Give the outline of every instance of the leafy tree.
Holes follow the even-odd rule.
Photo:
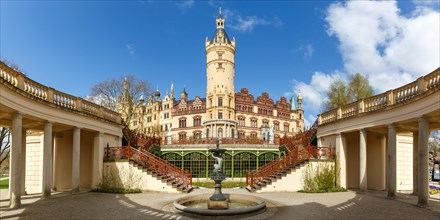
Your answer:
[[[123,115],[125,124],[130,124],[133,115],[136,109],[140,104],[137,100],[142,96],[146,96],[151,94],[152,90],[150,84],[146,81],[138,79],[131,75],[129,75],[124,77],[108,79],[101,82],[97,84],[92,87],[90,95],[85,98],[88,100],[103,106],[110,109],[114,111],[118,111],[118,104],[120,97],[125,96],[127,100],[125,108],[119,110],[119,112]],[[125,80],[127,88],[126,93],[124,93],[124,84]]]
[[[361,74],[360,73],[356,73],[350,76],[350,80],[348,84],[348,97],[351,102],[357,101],[357,100],[368,97],[373,96],[373,89],[370,85],[368,79]]]
[[[325,109],[330,110],[349,103],[357,101],[357,100],[369,97],[373,95],[373,90],[369,83],[368,79],[359,73],[355,73],[350,76],[348,83],[341,79],[337,79],[336,81],[332,82],[327,93],[327,97],[328,101],[325,104]]]
[[[330,110],[339,106],[349,103],[348,92],[347,84],[341,79],[337,79],[336,81],[332,82],[327,92],[327,96],[328,100],[325,104],[325,106],[326,110]]]

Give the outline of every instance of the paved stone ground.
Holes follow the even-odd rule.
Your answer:
[[[267,200],[268,206],[267,212],[254,215],[240,216],[240,218],[255,219],[376,219],[440,219],[440,200],[432,198],[430,202],[431,206],[427,208],[416,207],[417,197],[399,194],[397,200],[385,199],[386,192],[369,191],[365,194],[359,194],[353,191],[338,193],[308,194],[300,193],[250,193],[243,189],[223,189],[224,193],[246,194],[261,197]],[[197,189],[189,194],[171,194],[151,192],[139,194],[114,194],[83,192],[75,195],[66,192],[62,193],[54,193],[51,199],[40,199],[40,194],[22,196],[22,206],[18,209],[12,210],[8,208],[9,202],[8,190],[0,190],[0,219],[130,219],[189,219],[197,217],[172,211],[170,203],[177,198],[190,195],[201,194],[212,194],[212,189]],[[236,216],[222,219],[237,219]],[[214,217],[198,217],[204,219]]]

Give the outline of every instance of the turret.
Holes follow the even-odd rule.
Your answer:
[[[298,92],[297,100],[298,108],[298,109],[302,109],[302,97],[300,92]]]
[[[184,87],[184,89],[181,93],[181,99],[187,101],[188,95],[185,89]]]
[[[156,101],[160,101],[160,95],[161,95],[158,89],[158,86],[157,89],[155,93],[154,92],[155,99]]]

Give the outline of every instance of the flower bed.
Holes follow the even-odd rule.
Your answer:
[[[432,195],[440,192],[440,187],[438,186],[433,185],[429,185],[429,194],[430,194]]]

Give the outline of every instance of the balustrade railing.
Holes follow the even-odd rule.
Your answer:
[[[259,139],[255,138],[247,138],[243,139],[235,138],[220,138],[220,143],[223,144],[269,144],[268,140]],[[216,138],[203,138],[199,139],[188,139],[176,140],[172,140],[172,144],[175,145],[180,145],[201,144],[216,144]],[[274,139],[274,144],[278,144],[279,140],[278,139]]]
[[[182,169],[155,155],[145,151],[141,151],[130,146],[122,146],[118,147],[105,147],[105,160],[123,159],[127,159],[131,160],[153,172],[175,183],[184,189],[189,189],[192,185],[192,174],[189,172]]]
[[[359,100],[355,102],[347,104],[323,113],[318,116],[318,125],[328,124],[344,118],[354,117],[363,113],[371,112],[377,110],[384,109],[390,106],[397,104],[407,103],[412,101],[430,91],[437,91],[440,87],[440,68],[437,69],[425,76],[418,78],[417,80],[400,87],[374,96]]]
[[[102,118],[112,122],[120,124],[121,122],[121,117],[119,113],[113,111],[101,106],[81,98],[70,95],[43,85],[27,77],[23,74],[13,69],[4,63],[0,61],[0,78],[3,83],[7,83],[21,90],[27,94],[35,98],[46,101],[54,105],[65,109],[74,110],[78,112]]]

